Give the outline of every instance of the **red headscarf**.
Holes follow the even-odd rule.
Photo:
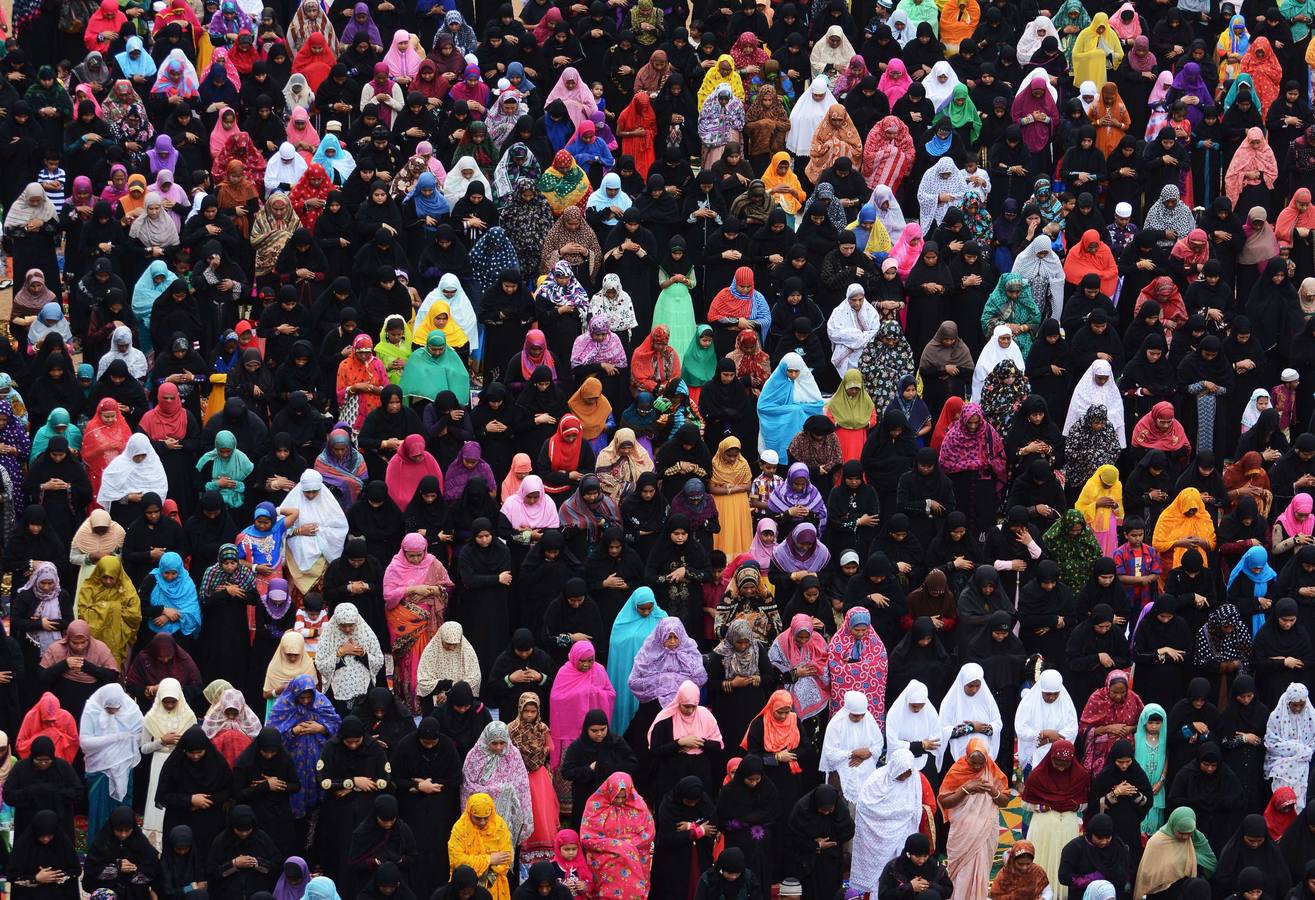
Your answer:
[[[1312,205],[1312,194],[1308,188],[1302,187],[1296,190],[1288,204],[1279,214],[1275,226],[1276,237],[1281,241],[1291,243],[1295,228],[1315,228],[1315,205]],[[1304,209],[1298,210],[1298,204],[1304,204]]]
[[[549,457],[553,470],[559,472],[570,472],[576,470],[580,460],[583,431],[580,421],[575,415],[567,413],[560,421],[556,432],[549,440],[548,445]],[[566,441],[563,436],[573,433],[577,438],[572,442]]]
[[[166,381],[159,388],[156,406],[143,415],[140,424],[142,431],[153,441],[163,441],[169,438],[181,439],[186,436],[188,425],[187,411],[182,406],[177,385]]]
[[[1159,449],[1171,453],[1190,446],[1184,428],[1174,417],[1174,407],[1169,401],[1162,401],[1153,405],[1152,410],[1137,421],[1132,434],[1132,446],[1150,449]],[[1154,420],[1169,418],[1171,423],[1167,431],[1161,430]]]
[[[38,737],[47,736],[54,742],[56,755],[71,764],[79,751],[79,740],[77,724],[71,713],[63,709],[57,697],[52,692],[45,692],[23,718],[15,745],[18,755],[23,758],[29,758],[32,742]]]
[[[304,75],[311,90],[316,91],[330,72],[336,60],[324,35],[319,32],[312,32],[307,41],[297,53],[292,66],[292,72]]]
[[[754,275],[751,267],[741,266],[735,272],[732,284],[720,290],[710,305],[707,316],[709,322],[727,318],[748,318],[752,310],[754,287]],[[741,284],[748,284],[748,296],[742,296],[734,288]]]
[[[1107,296],[1112,298],[1117,288],[1119,275],[1116,261],[1108,245],[1100,239],[1100,233],[1094,229],[1088,229],[1083,233],[1077,246],[1069,248],[1069,252],[1064,265],[1065,280],[1071,284],[1079,284],[1087,274],[1096,274],[1101,279],[1101,291]],[[1086,248],[1094,242],[1096,249],[1093,253]]]
[[[1272,840],[1278,841],[1289,826],[1297,817],[1296,805],[1297,797],[1294,789],[1286,785],[1275,790],[1263,814],[1266,822],[1267,830]]]
[[[1045,806],[1057,812],[1073,812],[1087,802],[1090,779],[1090,774],[1076,757],[1073,744],[1067,740],[1061,740],[1054,743],[1043,761],[1027,776],[1022,795],[1024,802]],[[1061,771],[1054,763],[1069,761],[1069,766]]]

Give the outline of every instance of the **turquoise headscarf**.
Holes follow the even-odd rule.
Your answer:
[[[1152,703],[1145,706],[1140,714],[1136,728],[1134,746],[1135,759],[1152,784],[1165,778],[1167,761],[1167,714],[1161,705]],[[1141,824],[1141,832],[1148,835],[1154,833],[1164,820],[1165,799],[1168,788],[1167,783],[1160,792],[1154,795],[1151,807],[1146,813]],[[1147,739],[1146,723],[1153,717],[1158,717],[1162,724],[1158,745],[1151,746]]]
[[[616,690],[616,697],[611,725],[613,733],[622,734],[638,710],[639,702],[629,688],[628,680],[636,655],[646,638],[656,630],[658,621],[669,616],[657,603],[654,593],[649,587],[641,587],[634,591],[617,617],[612,628],[609,644],[607,671],[609,679]],[[638,605],[653,603],[653,609],[648,616],[640,615]]]
[[[149,327],[151,310],[155,302],[169,287],[177,277],[162,260],[155,260],[147,267],[134,286],[131,306],[134,314],[144,326]],[[164,280],[158,285],[153,282],[157,276],[163,276]]]
[[[67,410],[62,407],[57,407],[51,411],[45,424],[41,426],[33,438],[30,459],[34,461],[41,453],[45,452],[51,438],[61,436],[67,439],[70,450],[77,451],[81,450],[82,433],[80,428],[72,423],[70,415]],[[63,426],[63,431],[56,430]]]
[[[166,607],[176,609],[180,615],[179,621],[168,621],[162,626],[157,626],[152,618],[147,619],[150,630],[157,633],[196,635],[201,625],[201,614],[197,590],[183,564],[181,554],[171,551],[160,556],[157,568],[149,572],[156,580],[150,598],[150,605],[157,607]],[[172,572],[178,576],[171,581],[166,580],[163,575]]]
[[[245,480],[253,472],[254,466],[247,455],[237,448],[237,442],[234,434],[227,430],[221,430],[216,435],[213,449],[202,456],[195,467],[201,472],[208,463],[212,466],[210,479],[205,486],[206,491],[218,491],[228,507],[236,509],[241,506],[244,500]],[[237,483],[232,487],[221,487],[218,480],[222,478],[228,478]],[[219,450],[232,450],[227,459],[220,455]]]
[[[1165,825],[1159,829],[1160,833],[1175,839],[1178,834],[1190,832],[1198,867],[1205,877],[1212,876],[1217,867],[1217,858],[1206,837],[1197,827],[1197,815],[1190,807],[1182,806],[1174,810],[1169,816]]]
[[[323,137],[311,161],[320,165],[336,184],[343,184],[356,168],[355,159],[342,147],[337,135],[328,134]],[[325,151],[331,148],[335,150],[334,155],[331,159]]]
[[[464,406],[470,405],[470,374],[455,351],[448,347],[446,338],[441,331],[430,331],[424,346],[412,352],[402,372],[402,394],[407,397],[418,397],[425,400],[432,400],[445,390],[457,394],[457,402]],[[442,351],[436,358],[432,352]]]

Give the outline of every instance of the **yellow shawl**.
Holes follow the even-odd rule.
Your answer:
[[[490,866],[491,854],[499,852],[512,853],[513,849],[507,824],[496,812],[493,799],[486,793],[478,793],[470,796],[463,813],[453,827],[448,840],[449,863],[451,872],[461,865],[470,866],[479,878],[479,884],[489,890],[495,900],[510,900],[510,891],[507,876],[509,864]],[[473,822],[472,815],[489,818],[482,829]]]

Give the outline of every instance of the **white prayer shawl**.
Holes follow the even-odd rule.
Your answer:
[[[84,706],[79,725],[79,741],[84,755],[85,770],[89,776],[98,773],[103,774],[109,779],[109,794],[112,799],[121,801],[128,798],[129,777],[140,758],[140,746],[144,725],[144,717],[138,706],[116,681],[103,686],[93,693]],[[112,715],[108,710],[112,708],[116,709]]]
[[[890,187],[884,184],[878,184],[873,190],[869,201],[876,209],[877,219],[884,225],[893,245],[897,242],[906,225],[905,216],[899,203]],[[888,204],[888,208],[883,208]]]
[[[790,114],[790,127],[786,137],[786,149],[796,156],[806,158],[810,155],[812,138],[817,127],[830,107],[838,102],[831,91],[827,79],[822,75],[813,80],[807,92],[797,100]]]
[[[898,8],[890,17],[888,21],[892,31],[892,36],[902,49],[916,37],[916,29],[912,27],[907,11]]]
[[[929,235],[933,225],[939,223],[948,209],[957,204],[967,189],[967,183],[957,167],[949,157],[941,157],[923,176],[918,186],[917,195],[920,212],[920,224],[924,235]],[[943,194],[950,195],[951,199],[943,201],[939,197]]]
[[[1033,769],[1042,762],[1052,747],[1049,743],[1039,746],[1037,742],[1041,732],[1048,730],[1057,731],[1070,741],[1075,741],[1079,725],[1078,715],[1070,696],[1064,687],[1062,675],[1058,670],[1049,669],[1042,672],[1037,682],[1023,695],[1015,716],[1015,730],[1018,737],[1018,757],[1022,765],[1030,765]],[[1046,703],[1042,693],[1058,693],[1058,697],[1052,702]]]
[[[1297,795],[1296,810],[1301,812],[1306,804],[1310,763],[1315,745],[1315,710],[1310,703],[1308,688],[1302,683],[1292,683],[1287,688],[1272,712],[1267,723],[1264,739],[1266,751],[1263,767],[1263,775],[1271,780],[1274,791],[1283,786],[1291,787]],[[1300,714],[1292,714],[1288,703],[1306,700],[1306,705]]]
[[[1033,299],[1040,310],[1045,311],[1044,302],[1047,286],[1050,294],[1050,317],[1058,320],[1062,315],[1065,285],[1065,276],[1063,267],[1049,237],[1041,233],[1020,252],[1012,268],[1012,273],[1025,279],[1031,287]],[[1044,258],[1040,256],[1041,251],[1048,253]]]
[[[308,164],[290,141],[284,141],[276,152],[270,157],[264,175],[264,187],[267,195],[280,190],[289,190],[294,187],[308,168]],[[281,188],[283,184],[289,185],[287,189]]]
[[[810,56],[811,74],[815,77],[820,76],[829,65],[835,73],[842,72],[856,52],[840,25],[832,25],[812,49]],[[838,37],[840,41],[839,45],[833,48],[828,41],[833,37]]]
[[[353,701],[365,695],[371,688],[379,671],[384,667],[384,658],[377,636],[361,616],[355,604],[344,601],[336,607],[331,618],[324,628],[319,640],[315,662],[323,683],[332,691],[335,699],[344,703]],[[365,657],[337,655],[339,648],[349,640],[358,644],[366,651]],[[340,626],[352,626],[352,634],[346,635]]]
[[[148,436],[142,433],[134,433],[129,439],[123,452],[106,466],[96,501],[106,509],[112,503],[123,499],[130,494],[154,492],[163,500],[168,496],[168,479],[159,457]],[[139,463],[134,461],[134,456],[145,455],[146,459]]]
[[[983,668],[978,663],[968,663],[962,666],[954,683],[948,691],[940,707],[943,739],[948,743],[952,761],[956,761],[962,756],[973,737],[985,737],[989,744],[990,756],[995,757],[999,752],[1003,720],[990,686],[986,681]],[[992,732],[989,736],[971,733],[958,737],[950,738],[954,728],[968,721],[985,723],[991,726]],[[975,695],[969,696],[965,693],[964,686],[974,681],[981,681],[981,686]]]
[[[986,376],[1003,360],[1012,360],[1020,372],[1026,368],[1021,351],[1008,326],[1001,324],[996,327],[989,340],[985,345],[974,367],[971,397],[971,402],[979,403]],[[1008,348],[999,347],[999,339],[1007,334],[1011,339]]]
[[[469,339],[469,347],[472,353],[479,350],[478,324],[473,305],[456,275],[452,273],[445,273],[435,288],[424,299],[413,320],[417,328],[424,321],[432,305],[440,299],[445,300],[449,303],[452,318]],[[449,290],[455,290],[455,294],[449,298],[445,292]],[[418,335],[413,340],[423,344]]]
[[[884,742],[880,727],[869,710],[866,696],[860,692],[850,691],[845,693],[843,709],[832,717],[826,729],[818,770],[824,773],[837,773],[845,798],[858,798],[862,786],[876,770],[876,764],[882,753]],[[872,754],[857,766],[849,766],[851,752],[866,748]],[[861,721],[853,722],[850,715],[862,715]]]
[[[312,469],[307,469],[300,478],[299,483],[290,490],[280,507],[299,510],[296,527],[313,524],[319,526],[316,535],[288,534],[287,543],[291,556],[302,573],[309,573],[322,558],[327,565],[342,555],[348,528],[347,520],[339,503],[330,490],[325,489],[322,474]],[[307,498],[306,493],[319,491],[315,499]]]
[[[457,202],[465,197],[469,185],[475,181],[483,185],[485,197],[491,199],[493,195],[492,187],[488,179],[471,156],[467,155],[458,160],[450,170],[443,184],[443,195],[451,207],[455,207]],[[468,170],[473,173],[468,177],[463,173]]]
[[[475,694],[479,694],[482,678],[480,663],[473,647],[464,636],[462,625],[455,621],[447,621],[440,628],[436,637],[430,640],[423,651],[417,667],[417,695],[430,696],[441,681],[449,681],[453,683],[465,681]],[[459,648],[453,651],[446,648],[456,644]]]
[[[856,367],[864,349],[876,334],[880,324],[880,317],[874,306],[865,300],[856,313],[849,305],[849,298],[864,291],[859,284],[850,284],[847,290],[845,302],[840,303],[832,312],[827,323],[827,334],[833,346],[831,360],[837,372],[842,376],[850,369]]]
[[[1089,408],[1094,405],[1103,405],[1107,408],[1109,422],[1116,430],[1120,447],[1127,447],[1124,424],[1124,409],[1121,396],[1108,361],[1101,359],[1095,359],[1077,382],[1072,393],[1066,418],[1062,432],[1066,437],[1074,425],[1080,422]],[[1108,377],[1104,385],[1098,385],[1094,380],[1099,374]]]
[[[875,895],[879,878],[886,864],[901,854],[907,836],[919,830],[923,814],[921,776],[917,769],[912,752],[906,749],[897,749],[890,754],[887,764],[874,772],[865,782],[855,799],[855,831],[850,885],[852,890]],[[908,773],[904,781],[898,779]]]
[[[921,756],[915,756],[915,764],[920,769],[924,768],[929,758],[934,762],[934,772],[941,768],[945,746],[940,717],[935,706],[930,702],[926,685],[914,678],[887,709],[886,724],[886,736],[891,750],[910,749],[911,743],[935,740],[939,743],[935,749],[929,749]],[[923,707],[915,713],[910,706],[919,704]]]
[[[1020,64],[1025,65],[1029,63],[1035,53],[1040,47],[1045,37],[1052,36],[1058,38],[1057,30],[1051,19],[1046,16],[1038,16],[1024,28],[1017,45],[1017,59]],[[1027,83],[1026,79],[1023,84]]]
[[[117,359],[122,359],[128,367],[129,374],[136,379],[144,379],[149,367],[144,353],[132,345],[132,330],[126,324],[115,327],[112,335],[109,349],[98,363],[96,375],[97,381],[101,378],[110,364]]]
[[[939,113],[949,101],[955,87],[961,82],[948,61],[943,60],[936,62],[928,76],[922,82],[926,91],[926,97],[930,101],[935,112]]]

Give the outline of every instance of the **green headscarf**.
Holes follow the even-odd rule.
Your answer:
[[[71,423],[71,417],[65,408],[57,407],[51,411],[45,423],[41,426],[33,438],[30,460],[35,461],[39,455],[45,451],[51,438],[61,435],[67,439],[70,450],[75,451],[81,451],[82,433],[79,427]],[[60,426],[67,426],[63,432],[54,430]]]
[[[945,113],[956,130],[966,127],[971,127],[971,137],[970,144],[975,144],[981,131],[982,125],[981,119],[977,109],[970,96],[967,86],[961,83],[954,87],[951,97],[943,111]],[[964,101],[962,105],[956,103],[961,97]]]
[[[1197,830],[1197,814],[1189,807],[1183,806],[1176,809],[1170,814],[1165,825],[1159,829],[1160,833],[1175,839],[1178,834],[1191,832],[1198,868],[1203,877],[1211,877],[1217,868],[1217,858],[1208,841],[1201,831]]]
[[[988,324],[991,318],[998,318],[1003,322],[1039,326],[1041,319],[1040,310],[1032,296],[1030,284],[1023,276],[1005,272],[1000,277],[982,312],[981,323],[984,333],[990,333],[994,327]],[[1035,326],[1031,332],[1017,333],[1014,338],[1025,360],[1037,330]],[[1017,299],[1012,301],[1012,310],[1005,316],[1005,307],[1010,301],[1005,289],[1012,284],[1021,284],[1021,292]]]
[[[1042,540],[1059,567],[1060,580],[1079,589],[1089,581],[1095,560],[1103,555],[1100,546],[1082,513],[1075,509],[1068,509],[1045,533]],[[1082,530],[1076,537],[1070,535],[1069,530],[1075,525],[1080,525]]]
[[[374,346],[375,355],[385,367],[391,384],[400,384],[404,369],[392,369],[388,367],[395,360],[399,359],[406,360],[412,352],[412,329],[400,315],[391,315],[385,321],[379,333],[377,341]],[[399,321],[403,327],[403,339],[400,344],[394,345],[389,342],[386,336],[390,323],[396,325]]]
[[[431,331],[426,341],[426,346],[415,350],[411,355],[403,371],[400,383],[404,396],[411,398],[420,398],[431,401],[443,390],[451,390],[463,407],[470,403],[470,384],[468,372],[455,351],[449,349],[444,334],[440,331]],[[431,352],[440,350],[441,354],[436,358]]]
[[[203,470],[207,463],[211,464],[210,480],[205,484],[205,490],[219,492],[226,505],[232,508],[239,508],[244,501],[245,480],[252,473],[254,466],[247,455],[237,448],[236,436],[230,431],[221,429],[215,436],[214,449],[202,455],[196,466],[198,471]],[[236,484],[232,487],[221,487],[217,482],[222,478],[232,479]],[[219,450],[233,450],[226,460],[219,454]]]
[[[688,387],[693,388],[702,386],[714,377],[718,358],[715,348],[710,344],[706,349],[700,345],[699,338],[705,334],[711,337],[713,332],[710,325],[703,324],[698,326],[693,339],[681,357],[682,365],[682,376]]]

